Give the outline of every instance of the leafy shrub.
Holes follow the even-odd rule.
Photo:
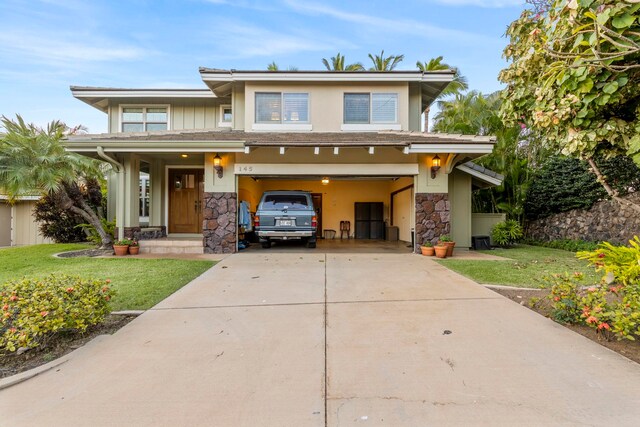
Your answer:
[[[630,242],[630,246],[614,246],[606,242],[602,243],[595,251],[577,253],[577,257],[588,261],[599,271],[605,273],[600,284],[582,289],[577,282],[581,275],[576,272],[573,277],[567,275],[561,276],[557,275],[552,279],[554,283],[551,294],[553,311],[552,315],[556,320],[567,323],[582,323],[595,329],[606,336],[613,334],[619,339],[627,339],[634,340],[640,337],[640,240],[637,236]]]
[[[526,217],[530,219],[543,218],[558,213],[580,208],[588,210],[595,202],[608,198],[607,193],[590,170],[586,162],[574,158],[560,157],[551,157],[535,176],[527,192],[524,208]],[[610,185],[622,195],[638,190],[640,186],[640,169],[627,157],[621,156],[610,159],[600,159],[596,162]]]
[[[599,244],[598,242],[593,242],[581,240],[562,239],[547,241],[542,241],[532,240],[526,239],[524,243],[535,246],[549,247],[550,248],[563,250],[573,252],[585,251],[589,251],[597,249]]]
[[[518,242],[523,236],[523,230],[519,223],[515,220],[505,220],[494,225],[491,231],[491,237],[494,243],[499,246],[508,246]]]
[[[110,311],[109,301],[115,293],[109,286],[110,280],[84,279],[76,276],[58,275],[51,275],[41,279],[26,279],[8,282],[0,286],[0,352],[12,352],[21,347],[33,348],[38,346],[54,333],[65,330],[85,331],[89,326],[100,323]]]
[[[86,233],[77,226],[85,222],[83,217],[68,210],[62,209],[58,206],[54,195],[45,195],[36,202],[33,215],[35,219],[39,224],[39,229],[42,235],[53,240],[57,243],[73,243],[86,241],[87,237]]]
[[[96,229],[92,224],[83,223],[76,226],[77,227],[82,228],[87,237],[85,238],[89,241],[99,246],[102,242],[102,239]],[[115,240],[115,236],[116,224],[115,220],[109,221],[104,218],[100,218],[104,231],[111,236],[112,240]]]

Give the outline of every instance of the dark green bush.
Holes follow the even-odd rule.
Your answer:
[[[560,240],[544,241],[530,240],[526,240],[523,242],[530,245],[546,247],[568,251],[573,252],[586,251],[590,251],[594,250],[598,248],[599,242],[593,242],[581,240],[559,239]]]

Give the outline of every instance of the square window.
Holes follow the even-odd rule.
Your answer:
[[[370,107],[370,95],[367,93],[361,93],[353,94],[344,94],[344,124],[368,124],[370,121],[369,117]]]
[[[288,123],[292,124],[299,123],[309,123],[309,97],[308,93],[281,93],[256,93],[255,118],[255,123]]]

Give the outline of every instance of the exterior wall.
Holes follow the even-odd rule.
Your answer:
[[[439,237],[444,234],[449,234],[451,229],[450,224],[451,217],[450,213],[451,209],[448,194],[443,193],[439,194],[427,193],[415,193],[416,208],[415,251],[420,252],[419,246],[426,242],[436,243]]]
[[[376,147],[373,155],[366,153],[367,148],[341,148],[338,155],[333,154],[333,148],[320,148],[320,152],[317,156],[313,154],[313,146],[306,148],[293,148],[286,150],[285,154],[281,155],[277,148],[261,148],[254,150],[249,154],[239,153],[235,155],[236,163],[247,164],[255,163],[290,164],[360,164],[371,165],[375,170],[379,171],[376,165],[383,164],[416,164],[418,156],[414,154],[404,154],[398,149],[386,147]]]
[[[435,155],[427,154],[418,156],[419,174],[416,181],[416,193],[448,193],[449,189],[449,180],[448,176],[445,172],[446,154],[440,154],[441,162],[441,168],[436,174],[435,178],[431,178],[431,169],[432,161]]]
[[[607,241],[614,244],[626,244],[636,235],[640,236],[640,215],[631,207],[622,205],[616,201],[605,200],[596,203],[588,210],[578,209],[553,215],[549,217],[533,221],[527,225],[525,234],[528,238],[545,241],[563,239],[594,241]],[[624,197],[624,198],[634,203],[640,203],[640,192],[636,192]]]
[[[204,210],[203,225],[204,247],[205,253],[236,253],[237,239],[237,197],[235,192],[206,192],[204,195]]]
[[[244,128],[249,132],[255,122],[255,92],[300,92],[309,93],[309,118],[313,132],[339,132],[343,123],[343,93],[348,92],[391,92],[398,93],[398,122],[403,130],[409,130],[409,92],[408,83],[393,83],[377,84],[356,82],[346,83],[321,83],[293,82],[289,84],[257,82],[245,84],[245,119]]]
[[[391,193],[403,189],[405,189],[393,196],[393,220],[391,225],[399,227],[399,239],[407,242],[411,242],[411,233],[415,227],[415,217],[414,192],[414,187],[406,188],[414,184],[414,177],[404,177],[392,182],[390,189]]]
[[[11,207],[8,203],[0,202],[0,247],[9,246],[11,245],[11,217],[12,219],[11,211]]]
[[[456,243],[456,247],[471,247],[472,222],[471,214],[472,208],[471,204],[472,196],[472,181],[471,176],[460,171],[455,170],[449,177],[449,199],[451,203],[451,236]]]
[[[120,105],[169,105],[169,115],[170,129],[174,130],[197,129],[213,129],[218,128],[218,123],[220,119],[220,105],[232,104],[230,99],[192,99],[188,100],[165,98],[158,98],[151,101],[143,98],[127,98],[125,99],[112,99],[108,108],[109,122],[109,128],[111,133],[116,133],[120,132]]]
[[[419,84],[415,83],[409,83],[409,130],[411,131],[420,132],[422,129],[422,112],[421,89]]]
[[[50,239],[43,237],[38,230],[38,225],[32,216],[36,201],[19,201],[13,207],[13,239],[12,246],[18,246],[31,245],[47,243],[53,243]]]
[[[472,220],[472,224],[471,231],[472,236],[484,235],[485,236],[491,236],[491,230],[495,224],[506,220],[506,214],[494,213],[471,213]]]

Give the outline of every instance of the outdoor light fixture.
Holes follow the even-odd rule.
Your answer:
[[[181,157],[184,158],[188,158],[188,154],[181,154]]]
[[[217,153],[213,160],[213,167],[216,172],[218,177],[221,178],[223,177],[223,168],[221,164],[221,158]]]
[[[435,179],[437,173],[440,168],[441,163],[440,159],[438,155],[435,155],[433,159],[432,158],[431,175],[431,179]]]
[[[321,183],[324,185],[328,185],[330,181],[328,177],[324,177],[323,179],[322,177]]]

